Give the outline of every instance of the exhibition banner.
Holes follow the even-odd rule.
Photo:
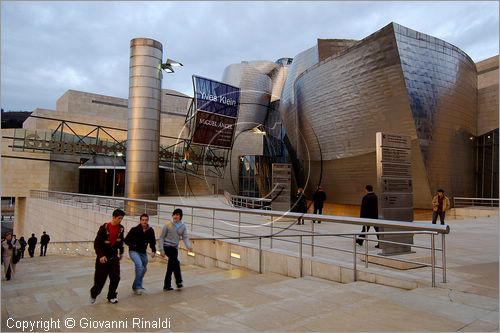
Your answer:
[[[192,143],[204,144],[214,146],[230,148],[232,144],[238,113],[240,93],[240,89],[230,85],[197,76],[193,76],[196,116],[192,139]]]
[[[240,94],[240,89],[236,87],[212,80],[196,76],[193,76],[195,95],[195,104],[196,110],[200,110],[230,117],[237,118]]]

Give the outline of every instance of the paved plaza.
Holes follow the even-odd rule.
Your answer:
[[[395,331],[462,331],[487,332],[498,331],[498,299],[498,216],[448,221],[452,231],[447,237],[448,283],[441,283],[438,277],[436,289],[429,286],[429,267],[391,273],[398,278],[421,280],[423,287],[410,290],[366,282],[339,283],[310,276],[295,278],[270,273],[262,274],[234,267],[233,269],[207,268],[191,265],[183,265],[184,289],[165,292],[161,289],[166,264],[161,258],[150,261],[144,284],[147,291],[144,295],[134,295],[131,289],[134,273],[133,263],[127,257],[123,261],[118,304],[108,304],[105,298],[106,287],[94,305],[89,304],[89,289],[92,283],[95,258],[75,255],[50,255],[46,257],[25,258],[18,264],[16,277],[10,281],[2,280],[2,331],[21,331],[11,326],[29,321],[59,320],[59,327],[52,326],[52,331],[104,331],[100,326],[113,323],[123,325],[113,331]],[[358,231],[356,226],[322,223],[320,232]],[[384,274],[389,269],[372,264],[367,270]],[[75,319],[75,328],[65,328],[65,320]],[[331,260],[344,261],[333,252]],[[282,251],[294,251],[283,246]],[[372,244],[369,252],[376,251]]]

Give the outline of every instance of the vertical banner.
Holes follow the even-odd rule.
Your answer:
[[[217,147],[232,148],[234,134],[238,113],[240,94],[240,89],[230,85],[197,76],[193,76],[193,80],[195,95],[195,111],[196,109],[195,124],[192,137],[192,143],[208,145]]]

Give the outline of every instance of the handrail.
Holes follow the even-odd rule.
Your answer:
[[[337,250],[343,252],[357,253],[355,238],[364,235],[374,235],[378,233],[370,233],[354,232],[334,234],[321,234],[315,231],[315,224],[311,223],[310,230],[295,229],[295,222],[299,217],[310,220],[319,220],[325,222],[363,226],[375,226],[383,228],[392,228],[400,231],[381,231],[377,234],[388,234],[392,233],[407,234],[426,234],[431,235],[433,245],[429,248],[411,244],[379,240],[382,243],[395,244],[432,250],[433,287],[435,267],[443,269],[443,282],[446,282],[446,272],[445,235],[450,232],[449,226],[445,225],[417,222],[408,222],[325,215],[305,214],[279,211],[208,206],[128,198],[93,195],[41,190],[32,190],[31,195],[42,199],[62,201],[63,204],[69,204],[94,209],[104,207],[107,212],[116,208],[122,208],[127,211],[126,205],[133,201],[135,209],[140,205],[144,205],[144,210],[149,213],[148,206],[153,206],[149,221],[153,226],[157,220],[158,225],[162,225],[161,221],[169,217],[171,210],[179,207],[184,208],[184,221],[193,233],[195,225],[198,232],[204,233],[207,229],[212,231],[212,237],[203,239],[234,239],[240,241],[246,239],[258,239],[261,251],[262,239],[270,239],[270,248],[273,249],[273,240],[283,242],[290,242],[299,244],[301,248],[305,245],[311,246],[311,257],[314,257],[315,248],[320,249]],[[353,238],[353,247],[352,251],[325,246],[314,242],[316,237],[338,237]],[[434,238],[437,233],[442,235],[442,267],[435,266],[435,253]],[[374,241],[366,237],[365,248],[365,255],[368,259],[368,242]],[[284,231],[291,232],[301,232],[301,234],[284,235]],[[292,241],[289,237],[299,237],[301,242]],[[310,237],[311,243],[304,242],[302,237]],[[287,226],[277,222],[285,221]],[[216,237],[215,232],[222,237]],[[263,232],[267,234],[259,234]]]
[[[483,198],[461,197],[453,197],[454,208],[473,207],[499,207],[499,199],[497,198]]]
[[[408,246],[408,244],[399,242],[383,240],[379,239],[375,240],[370,239],[366,236],[373,235],[393,235],[410,234],[414,235],[421,234],[426,234],[431,236],[431,247],[427,247],[415,245],[410,245],[414,248],[426,249],[431,251],[431,264],[411,260],[396,258],[391,258],[391,260],[407,263],[420,265],[431,268],[432,287],[436,287],[435,276],[435,272],[436,268],[442,269],[442,273],[443,283],[446,283],[446,266],[444,241],[445,235],[442,234],[443,239],[442,248],[436,248],[435,243],[434,236],[439,233],[431,231],[393,231],[391,232],[367,232],[345,233],[336,233],[318,234],[314,237],[352,237],[353,251],[343,250],[342,251],[353,253],[353,280],[357,282],[357,251],[356,242],[362,234],[365,242],[365,253],[360,255],[365,256],[365,268],[368,268],[368,242],[373,241],[389,244]],[[303,245],[313,245],[303,241],[303,237],[308,235],[298,234],[282,235],[277,236],[273,235],[249,236],[227,237],[201,237],[189,238],[194,243],[199,240],[204,241],[227,240],[258,239],[259,261],[259,273],[262,273],[262,239],[271,238],[299,238],[300,242],[295,242],[300,245],[299,249],[300,265],[300,277],[303,277]],[[441,266],[436,264],[435,255],[436,250],[442,252],[442,262]],[[318,246],[325,249],[338,250],[334,248],[323,246]],[[384,256],[375,255],[370,256],[382,258]]]
[[[32,195],[39,193],[69,195],[77,197],[89,197],[108,200],[113,200],[127,202],[134,202],[147,204],[164,205],[189,208],[190,209],[200,209],[215,210],[223,212],[243,213],[249,215],[257,215],[269,217],[278,217],[278,220],[272,220],[276,222],[283,218],[291,218],[295,219],[302,218],[306,220],[318,220],[326,222],[330,222],[363,226],[374,226],[384,228],[394,228],[402,230],[415,231],[434,231],[441,234],[449,234],[450,230],[449,225],[436,224],[419,222],[409,222],[388,220],[361,218],[330,215],[305,214],[299,213],[268,210],[232,208],[219,207],[215,208],[210,206],[197,205],[176,203],[175,204],[158,201],[123,197],[113,197],[54,191],[40,190],[31,190]]]

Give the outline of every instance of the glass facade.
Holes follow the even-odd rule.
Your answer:
[[[476,192],[475,197],[482,198],[498,198],[499,196],[499,129],[485,134],[476,138],[477,149],[476,152]]]
[[[271,158],[264,156],[247,155],[247,156],[239,156],[239,195],[248,197],[261,198],[267,196],[271,189]]]

